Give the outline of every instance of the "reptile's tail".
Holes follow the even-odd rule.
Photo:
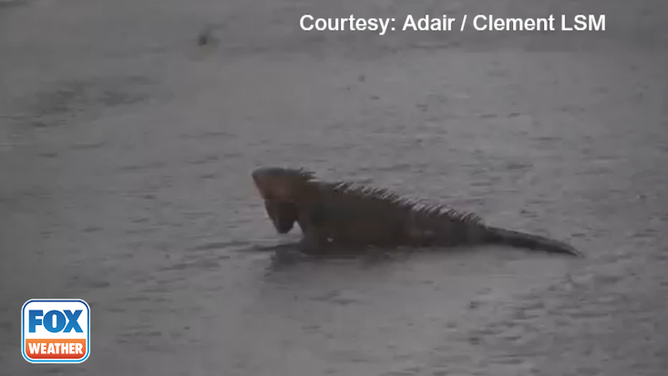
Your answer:
[[[514,247],[545,251],[549,252],[567,254],[579,257],[583,255],[573,247],[567,243],[544,237],[516,231],[493,227],[487,227],[487,242],[490,243],[510,245]]]

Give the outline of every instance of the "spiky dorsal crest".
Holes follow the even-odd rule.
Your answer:
[[[356,184],[352,182],[342,181],[341,182],[331,183],[325,185],[333,194],[337,195],[354,197],[363,200],[375,201],[375,202],[397,208],[418,215],[423,215],[429,217],[447,218],[453,221],[469,224],[482,224],[482,219],[475,214],[450,208],[438,203],[425,203],[418,199],[410,198],[402,196],[397,193],[385,188],[380,188]]]
[[[285,170],[290,172],[295,178],[299,179],[303,182],[310,182],[315,180],[315,173],[311,171],[307,170],[303,168],[299,168],[297,169],[285,169]]]

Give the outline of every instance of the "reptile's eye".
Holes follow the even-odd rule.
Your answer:
[[[289,200],[290,198],[290,190],[289,185],[285,182],[280,182],[283,184],[277,184],[274,188],[272,194],[273,195],[274,195],[276,199],[283,200]]]

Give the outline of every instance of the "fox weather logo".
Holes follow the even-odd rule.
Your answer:
[[[29,363],[82,363],[90,356],[90,309],[87,303],[80,299],[30,299],[23,306],[21,315],[22,333],[21,347],[23,356]]]

